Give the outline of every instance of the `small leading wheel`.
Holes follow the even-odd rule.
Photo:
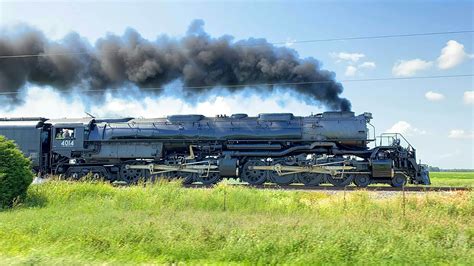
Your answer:
[[[324,174],[308,173],[301,173],[299,176],[299,182],[300,182],[306,186],[318,186],[323,183],[325,182],[326,178]]]
[[[394,187],[402,187],[407,184],[407,179],[405,175],[400,173],[398,173],[394,175],[394,176],[391,180],[391,186]]]
[[[366,174],[356,174],[354,177],[354,184],[358,187],[367,187],[371,182],[371,180],[370,175]]]
[[[210,173],[206,173],[203,175],[198,176],[196,181],[199,182],[200,182],[205,185],[211,185],[216,183],[220,180],[220,176],[219,172],[208,172]]]
[[[252,185],[259,185],[264,183],[267,179],[267,171],[263,170],[250,170],[249,167],[252,166],[265,166],[266,164],[265,162],[258,160],[251,160],[246,163],[243,167],[243,169],[241,177],[244,182],[247,182]]]
[[[348,174],[345,174],[336,176],[328,175],[327,176],[327,181],[336,187],[345,187],[349,185],[353,181],[354,177],[353,175]]]

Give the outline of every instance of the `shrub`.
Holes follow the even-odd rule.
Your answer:
[[[13,141],[7,139],[3,136],[0,136],[0,209],[13,206],[17,202],[25,198],[28,187],[33,182],[33,173],[31,169],[31,164],[29,159],[27,159],[17,147]]]

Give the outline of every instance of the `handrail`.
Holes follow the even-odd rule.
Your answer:
[[[382,141],[383,139],[387,139],[391,138],[394,140],[399,140],[401,139],[408,144],[408,148],[414,150],[414,149],[410,142],[400,133],[383,133],[379,136],[380,140],[380,146],[382,146]]]
[[[373,138],[372,140],[368,139],[368,141],[376,141],[376,130],[374,125],[373,125],[369,122],[366,123],[371,126],[373,129]],[[369,136],[370,132],[369,129],[368,131],[369,131],[368,134]]]

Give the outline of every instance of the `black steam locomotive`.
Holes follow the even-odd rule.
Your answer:
[[[173,115],[166,118],[151,119],[131,118],[109,119],[90,118],[78,119],[12,118],[0,119],[0,134],[16,141],[24,153],[31,158],[35,170],[41,174],[62,175],[67,178],[78,179],[88,174],[112,181],[136,182],[141,179],[152,181],[161,178],[182,178],[184,183],[200,182],[204,184],[214,184],[225,178],[236,178],[253,185],[270,182],[282,185],[297,183],[312,186],[328,183],[338,186],[346,186],[352,183],[362,188],[372,183],[387,183],[397,187],[402,186],[407,182],[426,185],[430,184],[428,173],[424,166],[417,163],[415,149],[399,134],[383,134],[380,138],[370,137],[368,126],[373,115],[366,113],[356,116],[351,112],[326,112],[321,114],[299,117],[289,113],[268,113],[250,117],[245,114],[235,114],[228,116],[206,117],[202,115]],[[378,144],[373,148],[369,148],[369,143],[374,141]]]

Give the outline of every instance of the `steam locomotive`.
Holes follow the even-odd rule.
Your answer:
[[[14,140],[25,154],[31,159],[34,170],[40,174],[62,175],[66,178],[79,179],[88,174],[95,178],[132,183],[142,179],[153,181],[162,178],[180,178],[187,184],[198,182],[205,184],[215,184],[223,178],[235,178],[253,185],[269,182],[284,185],[299,183],[309,186],[316,186],[327,183],[337,186],[346,186],[353,183],[361,188],[373,183],[387,183],[398,188],[407,183],[430,185],[430,180],[426,167],[417,163],[415,150],[401,134],[383,134],[378,138],[372,137],[368,127],[372,118],[369,112],[357,116],[352,112],[325,112],[320,114],[301,117],[288,113],[264,113],[252,118],[245,114],[221,115],[214,117],[206,117],[202,115],[172,115],[165,118],[150,119],[136,118],[102,119],[93,117],[78,119],[14,118],[0,119],[0,134]],[[376,142],[373,148],[368,147],[371,142]]]

